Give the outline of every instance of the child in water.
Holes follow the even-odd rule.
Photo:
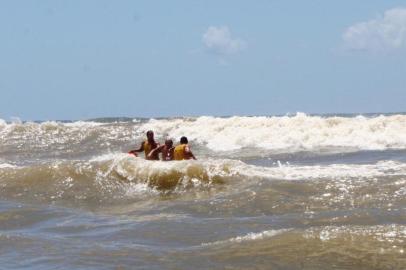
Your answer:
[[[148,157],[156,155],[157,156],[158,156],[160,152],[162,156],[161,160],[165,161],[169,161],[174,160],[174,151],[173,142],[171,139],[167,139],[166,141],[165,139],[165,144],[156,148],[149,153]]]

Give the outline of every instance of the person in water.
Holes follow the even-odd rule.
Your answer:
[[[187,160],[192,159],[197,160],[191,151],[191,150],[188,144],[188,140],[184,135],[180,140],[180,144],[175,147],[174,150],[174,159],[177,160]]]
[[[148,139],[141,143],[141,145],[139,149],[137,149],[129,151],[130,154],[133,154],[137,156],[136,152],[140,152],[144,151],[145,157],[148,160],[159,160],[158,152],[156,152],[152,155],[148,155],[152,152],[151,151],[159,147],[159,143],[155,142],[154,138],[154,134],[152,130],[150,130],[146,132],[147,138]]]
[[[174,151],[173,142],[171,139],[167,139],[166,141],[165,139],[165,144],[156,148],[149,153],[149,156],[158,155],[159,155],[160,152],[162,156],[161,160],[166,161],[170,161],[174,159]]]

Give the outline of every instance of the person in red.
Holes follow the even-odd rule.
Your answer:
[[[162,154],[162,156],[161,160],[166,161],[170,161],[174,159],[174,151],[173,142],[171,139],[167,139],[166,141],[165,139],[165,144],[156,148],[149,153],[149,156],[153,156],[160,153]]]
[[[145,159],[150,160],[159,160],[158,152],[156,150],[155,153],[152,155],[149,154],[155,149],[159,147],[159,143],[157,143],[154,139],[154,134],[152,130],[148,130],[146,134],[147,136],[147,140],[143,141],[140,146],[139,149],[132,150],[127,153],[133,154],[136,156],[137,156],[136,152],[140,152],[144,151],[145,157]]]

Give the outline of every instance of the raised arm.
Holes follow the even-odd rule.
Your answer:
[[[142,142],[139,148],[140,149],[135,149],[128,152],[128,153],[132,153],[135,154],[136,152],[140,152],[144,151],[144,143],[146,142]]]

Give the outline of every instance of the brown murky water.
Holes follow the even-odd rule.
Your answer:
[[[364,118],[357,117],[337,118],[298,115],[293,117],[253,118],[214,118],[145,120],[60,123],[0,123],[0,269],[369,269],[406,269],[406,143],[402,137],[394,137],[395,129],[406,128],[406,117],[401,115]],[[143,140],[145,130],[155,129],[157,139],[161,141],[167,136],[177,138],[179,134],[189,134],[192,148],[199,159],[195,161],[169,162],[153,162],[123,154]],[[275,137],[279,128],[281,133],[290,130],[285,141]],[[364,138],[357,141],[351,137],[353,133]]]

